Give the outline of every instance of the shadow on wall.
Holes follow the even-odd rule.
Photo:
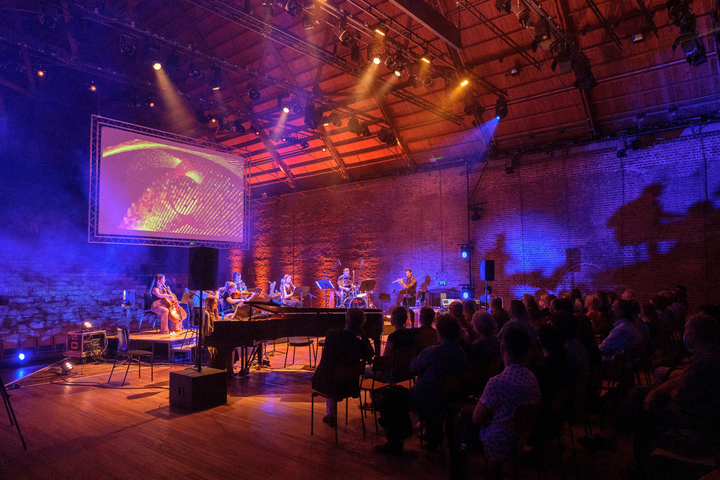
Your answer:
[[[508,250],[505,233],[496,237],[495,246],[485,254],[485,258],[494,259],[498,279],[509,285],[513,295],[543,291],[556,292],[577,287],[585,294],[599,289],[632,288],[641,296],[650,296],[664,290],[670,290],[677,284],[687,285],[692,308],[709,301],[716,302],[720,300],[715,283],[715,274],[720,268],[720,208],[714,208],[712,201],[701,201],[690,206],[684,216],[664,212],[658,199],[663,191],[663,185],[656,183],[645,188],[640,197],[622,206],[608,219],[607,227],[611,229],[621,250],[616,257],[621,264],[600,266],[587,263],[577,263],[569,254],[564,264],[554,269],[550,275],[544,275],[541,270],[503,275],[509,262],[514,260]],[[720,190],[713,195],[720,197]]]

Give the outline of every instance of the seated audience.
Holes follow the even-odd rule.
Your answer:
[[[474,328],[472,324],[472,318],[477,310],[477,306],[474,300],[468,299],[463,301],[463,313],[462,324],[468,334],[468,343],[474,342],[477,338],[477,333]]]
[[[613,328],[606,339],[600,344],[599,349],[603,356],[604,360],[610,360],[614,356],[628,349],[637,347],[642,340],[641,334],[632,321],[633,313],[633,307],[631,301],[620,299],[615,302],[612,307],[613,316],[615,320]]]
[[[453,392],[448,391],[448,381],[452,378],[459,378],[464,372],[467,365],[466,354],[458,342],[461,332],[461,327],[457,319],[451,315],[443,314],[438,317],[436,324],[437,332],[440,339],[440,344],[425,349],[414,358],[410,367],[412,372],[417,375],[413,389],[409,392],[402,387],[397,387],[386,393],[385,397],[377,402],[381,417],[379,422],[385,429],[387,440],[386,445],[376,445],[375,450],[382,454],[398,455],[403,453],[403,436],[412,433],[409,423],[408,411],[415,410],[427,423],[427,448],[431,450],[437,448],[441,441],[440,416],[446,404],[453,396]]]
[[[389,334],[383,354],[383,356],[387,356],[391,355],[396,351],[405,348],[415,346],[415,336],[418,329],[409,329],[406,327],[408,318],[407,310],[403,307],[395,307],[391,312],[391,323],[396,330]]]
[[[357,383],[345,385],[335,385],[335,367],[340,364],[353,364],[362,360],[369,361],[374,356],[374,351],[368,339],[361,335],[362,326],[365,321],[365,311],[355,308],[349,308],[346,313],[345,330],[329,330],[326,335],[322,358],[312,378],[312,388],[326,396],[326,414],[322,422],[334,427],[336,423],[336,402],[350,395],[357,387]]]
[[[526,331],[530,337],[532,346],[538,345],[538,340],[537,329],[530,321],[525,306],[521,300],[512,300],[510,304],[510,314],[511,320],[503,326],[498,335],[498,337],[502,342],[502,338],[506,330],[511,326],[516,326]]]
[[[489,378],[499,373],[502,365],[501,360],[500,342],[495,335],[496,324],[492,315],[484,311],[477,311],[473,317],[472,322],[480,337],[467,348],[468,360],[468,374],[466,378],[468,394],[477,395],[481,393]]]
[[[524,305],[525,305],[529,320],[534,326],[539,327],[540,323],[540,310],[532,294],[524,294],[522,300]]]
[[[540,300],[538,305],[540,309],[540,318],[541,324],[547,322],[551,315],[550,306],[553,300],[557,298],[556,296],[552,294],[546,293],[541,296]]]

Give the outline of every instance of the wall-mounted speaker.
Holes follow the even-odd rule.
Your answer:
[[[495,271],[494,260],[482,260],[480,267],[480,280],[485,281],[494,281]]]

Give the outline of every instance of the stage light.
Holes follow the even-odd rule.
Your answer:
[[[431,55],[430,57],[427,53],[420,57],[420,59],[427,64],[431,64],[432,60]]]
[[[61,375],[66,375],[70,374],[74,367],[72,363],[68,361],[64,362],[66,363],[60,365],[61,371]]]
[[[317,110],[316,109],[314,103],[310,102],[306,105],[305,109],[304,124],[313,129],[317,129],[318,125],[322,120],[322,112]]]
[[[354,116],[348,120],[348,125],[347,125],[349,133],[353,133],[359,136],[361,131],[360,129],[359,120]]]
[[[397,57],[396,57],[392,55],[388,55],[384,62],[387,68],[393,70],[394,66],[397,61]]]
[[[153,108],[155,105],[155,103],[151,101],[148,105],[149,107]]]
[[[302,12],[302,7],[298,1],[296,0],[288,0],[284,7],[285,9],[291,16],[296,17],[298,13]]]
[[[121,54],[128,57],[134,57],[136,50],[135,46],[128,44],[124,43],[121,47]]]
[[[427,87],[430,88],[434,87],[435,83],[433,78],[430,75],[423,80],[423,84]]]
[[[282,109],[283,113],[288,114],[290,113],[290,109],[289,106],[285,105]]]
[[[462,245],[461,246],[461,250],[460,254],[462,259],[466,259],[470,258],[472,245],[464,244]]]
[[[585,90],[592,88],[597,84],[597,82],[592,73],[591,68],[588,64],[581,62],[575,62],[572,67],[576,80],[573,85],[577,88]]]
[[[189,69],[189,76],[194,79],[198,80],[202,79],[203,75],[203,73],[201,69],[194,65],[194,63],[191,63]]]
[[[160,62],[156,62],[153,64],[153,68],[156,70],[160,70],[162,67],[161,63]]]
[[[465,79],[461,81],[460,86],[463,87],[469,84],[469,80]]]
[[[324,146],[323,148],[322,146],[322,152],[326,152],[327,150],[328,149]]]
[[[389,146],[394,146],[398,144],[397,139],[393,133],[390,129],[386,127],[382,127],[378,133],[378,139],[383,143]]]
[[[292,104],[292,109],[294,113],[300,115],[304,113],[304,109],[302,103],[299,99],[296,99]]]
[[[470,294],[469,291],[463,291],[462,294],[462,299],[464,299],[465,300],[470,298]]]
[[[217,91],[221,89],[222,73],[222,71],[220,67],[216,66],[214,67],[213,68],[213,78],[211,82],[210,81],[210,86],[213,91]]]
[[[635,35],[631,35],[631,39],[632,43],[639,43],[644,42],[644,37],[642,33],[639,33]]]
[[[252,100],[256,101],[260,100],[261,96],[259,91],[255,88],[251,87],[248,92],[248,97]]]
[[[360,131],[359,135],[366,137],[370,137],[371,135],[368,124],[364,123],[363,122],[360,126]]]
[[[56,16],[44,14],[41,10],[40,19],[40,24],[44,27],[50,29],[54,29],[57,24],[57,20]]]
[[[511,9],[511,0],[496,0],[495,6],[498,11],[498,12],[507,14],[510,13]]]
[[[305,149],[309,147],[309,143],[305,140],[301,140],[299,144],[302,149]]]
[[[315,23],[315,19],[313,15],[308,13],[305,13],[302,18],[303,27],[305,30],[309,30],[314,28]]]
[[[511,68],[508,73],[509,76],[518,76],[519,74],[519,70],[516,68]]]
[[[496,103],[495,110],[497,120],[501,120],[507,116],[509,111],[508,106],[507,99],[504,97],[499,97]]]
[[[83,329],[92,329],[92,325],[91,322],[87,321],[86,321],[84,322],[83,323]]]
[[[627,146],[624,139],[618,140],[618,144],[616,153],[618,158],[626,158],[627,156]]]
[[[536,53],[538,45],[543,51],[548,51],[554,40],[551,34],[549,23],[544,17],[534,22],[534,24],[530,27],[534,33],[534,39],[531,45],[532,51]]]
[[[380,54],[375,54],[372,59],[372,61],[375,65],[379,65],[381,62],[382,61],[381,56]]]
[[[520,0],[514,0],[511,5],[511,10],[516,16],[519,22],[523,27],[527,27],[531,16],[530,12],[526,5]]]
[[[512,157],[508,157],[510,158],[506,158],[505,165],[505,170],[506,174],[513,174],[514,172],[514,167],[516,163],[516,159]]]
[[[97,87],[93,84],[91,84],[89,88],[91,91],[95,92],[97,89]]]
[[[257,137],[259,134],[259,132],[255,126],[251,124],[249,128],[251,132],[255,134]]]
[[[340,115],[336,112],[332,112],[327,119],[329,123],[331,123],[336,127],[341,127],[342,125],[342,121],[339,116]]]
[[[235,132],[242,134],[244,134],[246,130],[244,126],[243,127],[243,123],[240,119],[236,119],[233,123],[233,128]]]
[[[388,28],[381,24],[379,25],[378,25],[374,28],[374,32],[384,37],[385,36],[386,36],[388,32]]]
[[[394,69],[394,72],[395,76],[400,77],[406,68],[404,64],[400,62],[396,62]]]
[[[473,221],[478,221],[482,219],[481,214],[482,208],[476,206],[472,208],[472,212],[471,219]]]
[[[23,352],[19,353],[18,358],[20,361],[24,361],[26,358],[26,357],[25,353],[21,353]]]
[[[45,74],[46,73],[42,70],[38,70],[37,73],[37,74],[39,77],[43,77]]]

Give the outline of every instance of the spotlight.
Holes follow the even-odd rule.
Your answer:
[[[591,68],[587,63],[579,62],[574,62],[572,69],[575,74],[576,80],[573,85],[577,88],[585,90],[589,89],[595,86],[597,82],[592,73]]]
[[[467,244],[463,244],[462,246],[461,244],[461,252],[460,254],[462,259],[467,259],[470,257],[471,253],[471,246]]]
[[[74,367],[72,363],[68,361],[64,362],[66,363],[60,365],[61,371],[61,375],[66,375],[70,374]]]
[[[466,300],[470,298],[470,292],[466,290],[465,289],[462,293],[462,299]]]
[[[360,129],[359,120],[354,116],[348,120],[347,128],[348,126],[348,131],[357,135],[358,136],[360,136],[361,131]]]
[[[513,174],[514,172],[514,168],[516,161],[513,157],[511,157],[506,159],[505,164],[505,170],[506,174]]]
[[[508,105],[506,97],[499,97],[496,103],[495,110],[497,120],[501,120],[505,118],[508,114]]]
[[[162,67],[161,63],[160,62],[156,62],[153,64],[153,68],[156,70],[160,70]]]
[[[485,113],[485,108],[480,105],[475,97],[466,97],[465,102],[464,111],[466,115],[476,115],[481,116]]]
[[[432,62],[432,57],[426,53],[420,57],[420,60],[428,64],[431,64]]]
[[[534,33],[534,39],[531,46],[533,52],[537,51],[538,45],[543,51],[548,51],[553,42],[553,38],[550,31],[550,27],[546,18],[542,18],[538,20],[530,27]]]
[[[299,144],[302,149],[305,149],[309,147],[309,143],[305,140],[301,140]]]
[[[236,119],[233,123],[233,128],[235,132],[242,134],[244,134],[246,130],[244,126],[243,127],[243,123],[240,119]]]
[[[359,135],[366,137],[370,137],[371,135],[371,133],[369,127],[366,123],[362,123],[360,126],[360,131]]]
[[[194,79],[198,80],[202,79],[203,75],[203,74],[202,70],[194,65],[194,63],[191,63],[189,69],[189,76]]]
[[[397,57],[390,55],[388,55],[384,62],[387,68],[392,70],[394,66],[397,61]]]
[[[356,45],[359,38],[359,33],[353,33],[343,27],[338,27],[337,33],[337,37],[340,42],[343,46],[350,47]],[[359,49],[358,54],[359,56]]]
[[[398,77],[402,76],[403,73],[406,68],[406,67],[403,62],[398,61],[395,65],[394,70],[394,75]]]
[[[290,113],[290,107],[288,105],[284,105],[282,109],[283,113],[288,114]]]
[[[121,54],[128,57],[134,57],[136,50],[135,46],[125,43],[123,43],[121,47]]]
[[[260,96],[260,92],[254,87],[251,87],[248,92],[248,97],[252,100],[256,101],[260,100],[261,94]]]
[[[616,151],[616,153],[618,158],[623,158],[627,157],[627,146],[624,139],[622,139],[618,141],[617,153]]]
[[[213,68],[213,78],[210,83],[210,86],[213,91],[218,91],[221,89],[222,71],[220,67],[216,66],[214,67]]]
[[[305,30],[309,30],[314,28],[315,23],[315,19],[313,15],[306,13],[305,13],[302,18],[303,27]]]
[[[372,61],[375,65],[379,65],[380,64],[382,60],[381,58],[381,54],[376,54],[372,57]]]
[[[87,321],[85,321],[84,323],[83,321],[82,327],[84,330],[88,330],[92,329],[92,325],[91,322]]]
[[[469,80],[465,79],[461,81],[460,86],[463,87],[469,84]]]
[[[430,88],[434,87],[435,83],[433,78],[430,75],[423,80],[423,84],[427,87]]]
[[[327,147],[323,146],[322,148],[322,152],[326,152],[327,151]]]
[[[25,353],[21,353],[23,352],[19,353],[18,358],[20,361],[24,361],[26,358],[26,357]]]
[[[509,14],[511,11],[511,0],[496,0],[495,6],[498,11],[498,12],[503,13]]]
[[[398,144],[397,139],[391,130],[386,127],[382,127],[378,133],[378,139],[383,143],[389,146],[394,146]]]
[[[44,70],[41,69],[37,71],[37,75],[40,77],[43,77],[45,74]]]
[[[340,127],[342,126],[342,122],[337,112],[332,112],[327,119],[328,122],[331,123],[336,127]]]
[[[255,126],[251,124],[249,128],[251,132],[255,134],[257,137],[259,134],[259,132]]]
[[[474,287],[471,285],[464,284],[466,285],[460,285],[461,289],[461,298],[464,300],[471,299],[474,295]]]
[[[317,118],[318,114],[322,117],[322,113],[317,111],[315,108],[314,103],[308,103],[306,106],[305,111],[304,124],[308,126],[308,127],[315,130],[320,122]]]
[[[302,7],[298,1],[296,0],[288,0],[284,7],[285,9],[291,16],[296,17],[298,13],[302,12]]]
[[[644,42],[644,37],[642,33],[639,33],[635,35],[631,35],[631,39],[632,43],[639,43]]]
[[[293,112],[296,114],[300,115],[304,113],[304,109],[300,100],[296,99],[293,103],[292,108]]]
[[[381,24],[380,24],[376,26],[375,25],[374,32],[384,37],[386,36],[388,32],[388,28],[385,26]]]
[[[472,208],[472,212],[471,219],[473,221],[478,221],[482,219],[481,214],[482,208],[476,206]]]
[[[516,68],[511,68],[508,73],[509,76],[518,76],[519,74],[519,70]]]
[[[528,22],[531,16],[530,12],[526,5],[520,0],[514,0],[511,5],[511,10],[516,16],[520,24],[524,27],[528,27]]]

